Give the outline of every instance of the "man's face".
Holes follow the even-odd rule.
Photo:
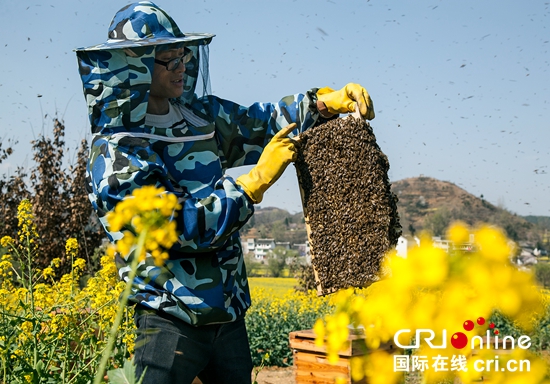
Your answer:
[[[149,97],[160,99],[176,98],[182,95],[183,91],[183,75],[185,71],[185,65],[181,61],[178,66],[172,71],[168,71],[167,68],[163,65],[155,63],[152,78]],[[184,53],[184,49],[182,48],[163,51],[156,54],[155,59],[165,62],[181,57]]]

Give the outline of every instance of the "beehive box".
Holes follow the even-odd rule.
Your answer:
[[[302,133],[299,139],[298,158],[295,164],[299,183],[318,294],[322,295],[334,292],[339,289],[351,287],[363,287],[379,279],[382,261],[387,252],[396,244],[402,231],[397,210],[397,196],[391,192],[391,187],[388,177],[389,161],[378,145],[371,126],[361,119],[348,117],[331,120]]]
[[[330,364],[327,357],[326,348],[315,345],[315,335],[312,329],[293,332],[289,333],[289,344],[293,351],[293,355],[295,371],[296,384],[334,384],[336,377],[342,378],[351,384],[368,384],[368,380],[354,381],[351,378],[350,358],[357,356],[362,356],[366,354],[364,335],[360,333],[349,333],[347,347],[339,353],[339,361],[335,364]],[[383,350],[393,353],[397,353],[401,351],[391,341],[380,346],[378,350]]]

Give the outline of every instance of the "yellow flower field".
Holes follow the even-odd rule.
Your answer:
[[[268,277],[249,277],[249,284],[253,291],[256,288],[261,288],[266,290],[270,290],[270,293],[274,295],[274,297],[282,297],[289,291],[294,291],[297,286],[299,285],[297,279],[293,278],[281,277],[276,278]]]
[[[89,278],[85,287],[80,288],[80,280],[86,267],[86,261],[76,257],[79,246],[75,238],[66,241],[66,255],[72,262],[72,271],[57,280],[53,280],[54,272],[60,266],[59,259],[53,259],[49,267],[42,270],[33,267],[33,259],[39,257],[38,236],[34,225],[31,206],[25,199],[19,206],[19,232],[16,240],[4,235],[0,244],[5,250],[0,263],[0,378],[2,383],[89,383],[93,377],[105,345],[105,335],[111,326],[118,307],[118,298],[124,286],[118,281],[114,261],[111,257],[103,256],[101,260],[102,268],[96,275]],[[133,323],[131,310],[125,309],[124,320],[115,341],[116,351],[111,357],[111,365],[121,365],[133,349]]]
[[[338,351],[346,341],[351,328],[362,328],[367,336],[366,348],[375,349],[402,329],[433,329],[436,335],[435,343],[440,343],[443,330],[456,331],[464,327],[465,320],[483,318],[502,334],[517,338],[528,334],[532,348],[516,350],[502,361],[527,359],[530,363],[530,372],[490,372],[491,382],[505,384],[519,383],[546,384],[550,383],[546,365],[537,354],[550,348],[550,291],[541,291],[535,284],[531,272],[519,270],[510,264],[507,239],[495,228],[482,227],[475,230],[477,246],[473,253],[447,255],[427,242],[412,250],[407,260],[390,254],[387,267],[391,274],[367,288],[343,290],[333,295],[318,297],[316,293],[296,291],[297,280],[290,278],[250,278],[252,305],[247,314],[246,319],[253,361],[256,366],[270,365],[287,366],[292,364],[292,353],[288,345],[289,332],[314,328],[318,336],[317,343],[327,345],[330,361],[338,360]],[[82,286],[81,279],[86,270],[86,262],[76,257],[79,245],[75,239],[67,239],[65,254],[71,261],[72,271],[58,279],[54,279],[61,260],[55,259],[43,270],[33,267],[33,260],[39,257],[39,236],[35,228],[30,204],[25,200],[19,207],[19,232],[16,238],[2,236],[0,259],[0,383],[76,383],[103,382],[103,364],[107,370],[122,367],[132,358],[134,329],[132,308],[119,305],[128,287],[118,280],[112,249],[101,257],[101,269]],[[118,228],[143,227],[146,234],[137,232],[129,237],[136,241],[117,243],[119,252],[134,249],[143,256],[134,242],[147,240],[147,251],[160,263],[166,256],[162,250],[175,238],[173,231],[162,233],[162,216],[146,214],[136,219],[143,207],[155,208],[159,191],[147,190],[125,205],[124,215],[111,217]],[[367,376],[369,382],[389,384],[399,382],[403,375],[395,370],[394,356],[378,351],[352,360],[352,373],[355,381]],[[458,353],[450,348],[434,351],[422,345],[416,350],[409,350],[405,356],[443,357],[450,359]],[[471,347],[464,347],[466,371],[456,372],[464,384],[474,382],[480,378],[472,369]],[[422,376],[425,383],[437,383],[452,380],[452,373],[426,371]],[[449,237],[459,242],[470,230],[460,225],[450,228]],[[171,214],[177,202],[171,200],[167,212]],[[138,199],[148,199],[148,204],[140,204]]]

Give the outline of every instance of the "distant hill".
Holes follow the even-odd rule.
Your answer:
[[[535,216],[529,215],[531,216],[524,216],[524,218],[528,221],[537,225],[543,229],[550,230],[550,217],[546,216]]]
[[[486,200],[482,196],[476,197],[453,183],[428,177],[415,177],[392,182],[392,191],[399,197],[398,210],[404,235],[410,235],[419,234],[422,230],[426,230],[435,235],[444,235],[449,224],[457,220],[461,220],[471,226],[475,226],[481,222],[497,225],[506,231],[507,236],[512,240],[531,243],[532,245],[547,248],[550,235],[550,217],[542,216],[529,216],[523,217],[510,212],[504,208],[496,206]],[[307,236],[302,212],[292,214],[283,209],[271,207],[256,208],[255,213],[241,231],[243,238],[251,237],[258,238],[273,238],[277,241],[287,241],[291,243],[305,243]]]
[[[293,244],[305,243],[307,239],[307,233],[304,218],[302,212],[292,214],[283,209],[272,207],[266,207],[264,208],[256,208],[254,214],[248,222],[241,230],[241,236],[244,238],[252,237],[253,238],[272,238],[277,242],[289,242]]]
[[[505,230],[509,238],[518,241],[526,241],[535,243],[541,240],[541,227],[536,223],[514,214],[503,208],[495,206],[483,198],[474,196],[451,182],[443,181],[428,177],[417,177],[400,180],[392,183],[392,191],[399,197],[398,208],[404,235],[417,233],[424,229],[429,231],[435,235],[443,235],[449,223],[460,219],[469,225],[474,226],[481,222],[497,225]]]

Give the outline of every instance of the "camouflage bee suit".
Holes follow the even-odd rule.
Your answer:
[[[277,103],[256,103],[247,107],[210,95],[196,95],[196,86],[201,74],[201,61],[207,60],[207,46],[215,35],[205,34],[183,34],[171,18],[152,3],[142,2],[123,9],[115,16],[109,29],[109,39],[106,43],[76,50],[93,135],[87,172],[89,197],[111,241],[121,238],[122,233],[110,231],[105,218],[118,202],[137,188],[146,185],[164,187],[168,193],[176,194],[183,208],[175,216],[180,239],[169,252],[170,257],[163,267],[156,267],[151,257],[140,263],[132,294],[131,301],[153,309],[163,311],[196,326],[200,325],[230,322],[243,317],[251,302],[238,231],[253,214],[254,207],[241,188],[224,171],[231,167],[255,164],[265,146],[277,131],[292,122],[298,123],[297,133],[313,126],[320,118],[316,105],[316,88],[302,94],[284,97]],[[161,128],[145,125],[148,97],[156,50],[183,46],[192,49],[193,57],[186,65],[184,93],[180,98],[171,100],[172,105],[179,108],[185,120],[179,129]],[[131,255],[118,255],[116,260],[120,278],[127,281]]]

